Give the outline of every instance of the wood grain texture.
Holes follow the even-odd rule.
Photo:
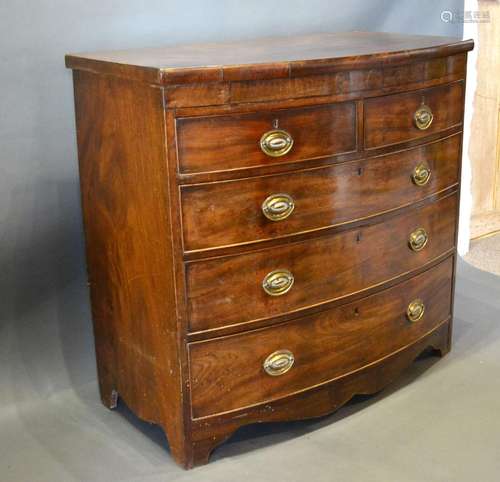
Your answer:
[[[365,132],[364,143],[365,149],[372,149],[378,147],[391,145],[417,138],[421,138],[462,123],[463,105],[462,100],[464,92],[463,81],[449,85],[408,93],[370,99],[365,102],[364,117]],[[422,104],[427,105],[432,111],[434,119],[428,130],[420,130],[415,126],[413,117],[415,112]]]
[[[358,393],[372,393],[386,386],[429,345],[444,355],[450,348],[459,184],[466,54],[473,44],[449,39],[389,34],[346,33],[313,35],[222,45],[191,46],[67,56],[67,65],[73,68],[80,173],[87,256],[101,397],[105,406],[114,407],[120,396],[137,416],[164,427],[174,459],[185,468],[206,462],[213,448],[247,423],[306,418],[328,414]],[[283,190],[294,196],[295,212],[282,223],[264,220],[260,209],[264,197]],[[293,150],[282,158],[268,158],[259,149],[260,136],[277,125],[294,136]],[[297,364],[285,376],[271,379],[259,367],[272,350],[292,347]],[[262,288],[263,277],[273,269],[289,269],[296,278],[291,290],[281,297],[269,297]],[[416,132],[411,124],[415,108],[424,101],[434,110],[434,123],[428,131]],[[413,297],[425,299],[427,309],[422,321],[413,325],[404,319],[404,308]],[[418,253],[408,249],[408,235],[421,226],[431,235],[428,245]],[[432,169],[429,185],[417,188],[410,179],[411,171],[421,161]]]
[[[164,181],[166,177],[163,124],[162,93],[157,89],[140,87],[137,83],[98,76],[83,72],[75,72],[74,77],[80,174],[88,272],[101,396],[105,406],[114,407],[117,393],[140,418],[164,426],[172,453],[181,463],[185,458],[185,434],[183,418],[183,395],[180,390],[181,376],[179,362],[182,353],[178,343],[174,291],[174,278],[170,237],[170,217],[168,195]]]
[[[351,221],[365,218],[414,203],[454,185],[458,182],[458,171],[461,136],[457,134],[447,139],[405,151],[378,157],[336,165],[284,174],[224,182],[209,183],[182,187],[181,193],[184,245],[185,251],[206,250],[211,248],[262,241],[310,231],[319,230]],[[277,193],[286,193],[292,197],[295,207],[290,216],[280,221],[269,220],[262,212],[262,203],[269,196]],[[422,162],[431,170],[430,181],[424,186],[417,186],[412,180],[412,172]]]
[[[174,173],[179,185],[186,185],[201,184],[220,181],[228,181],[277,174],[285,174],[301,170],[318,168],[355,160],[370,159],[387,154],[402,152],[406,150],[444,139],[454,135],[462,133],[462,125],[457,125],[443,131],[431,134],[422,139],[419,138],[400,143],[395,146],[387,146],[366,150],[360,145],[357,151],[331,156],[308,159],[305,164],[303,160],[262,165],[253,167],[222,171],[198,173]],[[363,139],[363,123],[358,122],[358,139]],[[356,102],[358,109],[358,119],[362,114],[362,102]],[[166,111],[173,114],[173,111]]]
[[[428,348],[432,348],[437,355],[444,356],[449,352],[449,329],[451,322],[446,321],[414,343],[371,365],[338,378],[330,382],[282,399],[248,408],[211,417],[201,418],[193,421],[193,453],[192,466],[206,464],[213,449],[231,436],[239,427],[252,423],[299,420],[324,416],[330,414],[349,401],[356,394],[375,394],[395,380],[414,360],[419,355]]]
[[[268,102],[289,99],[302,99],[313,98],[315,102],[338,102],[360,97],[370,97],[383,94],[432,86],[464,79],[466,54],[458,54],[448,57],[440,57],[404,65],[370,66],[364,69],[347,70],[286,79],[280,78],[271,78],[264,80],[246,80],[240,81],[230,80],[201,84],[182,84],[167,86],[165,90],[167,108],[174,109],[180,107],[206,106],[252,102]]]
[[[442,83],[463,79],[465,70],[465,54],[460,54],[449,57],[442,57],[404,65],[388,66],[374,66],[361,70],[344,71],[286,79],[278,79],[223,83],[218,84],[221,90],[227,88],[226,96],[230,102],[250,102],[256,99],[270,101],[290,98],[325,97],[331,97],[337,101],[348,100],[350,96],[357,97],[370,97],[403,89],[410,90],[427,86],[431,86],[437,82]],[[170,103],[182,105],[190,105],[189,99],[182,95],[183,86],[169,88],[166,92],[167,97]],[[216,98],[207,97],[201,105],[209,101],[209,105],[218,103]]]
[[[176,121],[179,171],[185,173],[225,170],[293,161],[348,152],[356,150],[356,119],[354,102],[329,105],[271,111],[267,109],[254,113],[235,115],[184,118],[180,118]],[[262,135],[277,128],[283,129],[292,136],[294,143],[289,153],[280,157],[270,157],[263,152],[259,143]]]
[[[277,326],[202,342],[189,344],[192,403],[193,418],[200,418],[272,401],[329,381],[377,361],[414,342],[449,318],[451,306],[452,258],[406,282],[356,302],[306,318],[300,319]],[[263,363],[267,356],[276,351],[285,349],[291,351],[296,359],[289,372],[278,376],[270,376],[263,369]],[[422,299],[426,308],[423,318],[415,323],[409,322],[405,315],[408,304],[416,298]]]
[[[453,194],[419,209],[407,210],[393,219],[362,228],[287,244],[277,248],[269,248],[255,252],[186,263],[187,298],[190,331],[203,331],[227,325],[242,324],[242,328],[250,329],[252,321],[293,312],[331,301],[385,282],[425,264],[454,248],[457,196]],[[269,296],[262,288],[262,281],[269,272],[284,268],[293,274],[295,281],[289,292],[281,296]],[[419,227],[424,227],[429,236],[429,242],[423,250],[415,252],[408,247],[409,234]]]
[[[372,32],[344,32],[282,37],[274,37],[238,42],[186,45],[157,48],[134,49],[86,54],[72,54],[66,56],[66,65],[71,68],[90,71],[103,74],[121,76],[144,82],[167,85],[172,84],[214,82],[226,80],[238,80],[298,77],[340,70],[348,70],[375,65],[397,64],[407,64],[423,59],[449,56],[471,50],[473,42],[447,37],[408,35]]]

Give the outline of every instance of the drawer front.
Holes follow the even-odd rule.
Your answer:
[[[444,140],[402,152],[369,159],[292,173],[248,179],[182,187],[181,193],[184,245],[185,251],[190,251],[251,242],[319,229],[371,216],[415,202],[453,185],[458,182],[458,175],[461,135],[457,134]]]
[[[452,284],[452,257],[443,263],[403,283],[358,301],[287,323],[251,332],[189,344],[193,418],[197,418],[271,401],[328,381],[368,365],[416,341],[444,321],[450,316]],[[424,306],[423,316],[416,321],[419,312],[414,308]],[[407,313],[410,304],[412,309]]]
[[[238,114],[203,117],[177,118],[176,123],[179,171],[183,173],[209,172],[266,165],[300,160],[343,153],[356,150],[356,112],[354,102],[295,109],[269,111],[246,114]]]
[[[444,86],[402,94],[384,96],[367,100],[364,106],[364,141],[366,149],[372,149],[421,138],[444,130],[451,127],[461,124],[463,109],[463,83],[461,82]]]
[[[407,210],[391,219],[366,227],[265,249],[254,252],[186,263],[187,298],[190,331],[198,331],[273,317],[316,305],[372,287],[419,267],[448,251],[454,247],[457,200],[457,195],[453,194],[438,201],[416,209]],[[429,239],[422,250],[415,251],[410,248],[409,241],[411,233],[416,233],[417,239],[422,240],[418,228],[424,228]]]

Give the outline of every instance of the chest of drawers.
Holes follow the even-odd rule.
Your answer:
[[[473,42],[447,38],[371,33],[346,33],[263,39],[259,41],[68,55],[65,62],[73,71],[82,201],[100,392],[105,406],[114,407],[119,396],[140,418],[164,427],[174,459],[187,468],[207,461],[211,451],[245,423],[299,419],[329,414],[357,394],[374,393],[390,383],[429,346],[442,355],[450,349],[459,193],[466,56]]]

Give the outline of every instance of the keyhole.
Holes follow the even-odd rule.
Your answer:
[[[360,232],[358,232],[356,236],[356,239],[357,243],[360,243],[362,239],[362,233]]]
[[[278,120],[277,118],[273,120],[273,127],[276,129],[278,129],[279,125],[279,118]]]
[[[359,309],[356,307],[354,310],[354,314],[355,316],[359,316]]]
[[[359,176],[363,175],[364,169],[361,167],[359,167],[357,173],[358,173],[358,177]]]

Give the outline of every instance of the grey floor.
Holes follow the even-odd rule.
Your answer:
[[[65,320],[65,313],[70,314],[72,299],[80,296],[79,288],[67,294],[67,302],[54,306],[41,305],[20,310],[16,319],[0,325],[0,482],[114,482],[199,481],[270,481],[441,482],[448,481],[499,482],[500,472],[500,278],[459,262],[453,351],[443,359],[429,357],[418,360],[399,381],[377,396],[358,399],[331,416],[314,421],[253,426],[243,429],[214,453],[211,464],[188,472],[178,468],[170,457],[161,431],[136,419],[123,405],[113,413],[100,405],[96,387],[91,335],[88,325],[88,310],[84,307],[77,320]],[[52,323],[53,316],[60,322]]]

